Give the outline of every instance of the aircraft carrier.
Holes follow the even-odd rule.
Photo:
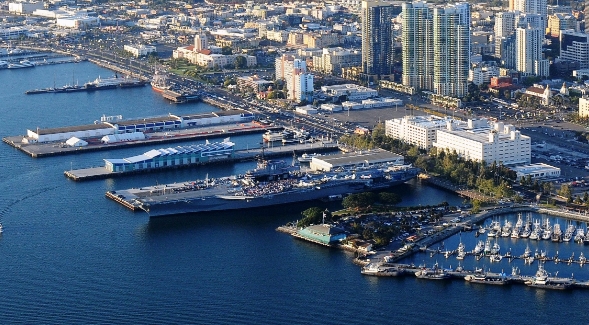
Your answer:
[[[397,166],[385,165],[340,169],[328,172],[302,172],[298,166],[291,166],[280,160],[263,160],[258,163],[258,167],[248,172],[244,175],[154,186],[106,192],[106,196],[134,211],[143,211],[148,213],[150,217],[156,217],[181,214],[255,208],[314,200],[339,198],[343,195],[385,189],[403,183],[416,176],[420,169],[409,166]]]

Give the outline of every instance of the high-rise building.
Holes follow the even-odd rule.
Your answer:
[[[382,3],[376,0],[362,0],[362,70],[365,80],[391,79],[393,71],[393,58],[394,54],[393,50],[392,33],[393,6]]]
[[[561,30],[559,39],[560,41],[560,59],[567,61],[579,62],[580,69],[589,69],[589,34],[576,32],[573,30]]]
[[[519,11],[523,13],[538,14],[543,18],[543,29],[547,28],[546,24],[547,10],[547,0],[514,0],[514,10]]]
[[[432,12],[425,2],[415,2],[413,3],[403,3],[402,8],[402,39],[403,67],[402,81],[403,85],[414,87],[418,89],[433,89],[433,54],[434,50],[433,41],[433,25]]]
[[[470,5],[467,3],[459,3],[454,5],[443,8],[438,8],[434,9],[433,19],[434,33],[433,41],[434,49],[434,92],[441,95],[461,98],[468,94],[468,78],[470,66]]]
[[[459,3],[441,8],[432,9],[420,2],[403,4],[403,85],[422,89],[431,90],[440,95],[456,97],[462,97],[467,94],[468,84],[468,74],[470,66],[470,7],[468,3]]]
[[[285,80],[287,92],[287,98],[296,101],[311,100],[313,92],[313,75],[308,73],[307,70],[306,61],[301,59],[296,58],[293,56],[285,54],[275,60],[276,78]]]
[[[542,30],[535,28],[527,27],[529,28],[517,28],[516,33],[516,70],[520,72],[525,76],[529,76],[533,75],[538,76],[548,76],[548,61],[542,58],[542,41],[544,37]]]

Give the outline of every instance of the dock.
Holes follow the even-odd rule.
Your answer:
[[[128,171],[115,172],[107,170],[105,167],[95,167],[65,171],[63,175],[75,181],[83,181],[108,178],[123,176],[141,173],[151,173],[166,170],[182,168],[189,168],[202,165],[225,163],[233,163],[241,161],[251,161],[262,155],[262,150],[265,157],[282,157],[296,154],[298,155],[307,152],[324,152],[337,150],[338,146],[334,143],[307,143],[300,144],[267,148],[262,149],[260,148],[236,151],[233,157],[221,160],[213,160],[191,164],[168,166],[146,169],[140,169]]]
[[[200,100],[201,96],[197,93],[181,93],[176,91],[170,90],[164,90],[162,93],[163,98],[167,99],[168,100],[173,103],[179,104],[184,103],[196,101]]]

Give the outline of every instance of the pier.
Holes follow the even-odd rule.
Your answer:
[[[88,145],[80,147],[71,147],[62,142],[33,143],[29,144],[23,143],[24,136],[11,136],[1,139],[7,144],[20,150],[34,158],[80,153],[92,151],[107,150],[138,146],[153,145],[160,145],[166,143],[179,142],[218,137],[227,137],[255,133],[260,133],[270,130],[278,130],[282,127],[265,126],[253,123],[225,124],[212,126],[184,129],[162,132],[154,132],[146,134],[146,139],[105,144],[100,142],[100,138],[87,138]]]
[[[196,93],[180,93],[176,91],[170,90],[164,90],[162,93],[163,98],[164,98],[172,102],[177,104],[191,102],[200,100],[200,95]]]
[[[63,172],[65,176],[75,181],[82,181],[109,178],[133,174],[158,172],[164,170],[194,167],[207,164],[232,163],[240,161],[246,161],[255,159],[263,154],[266,157],[282,157],[294,154],[301,154],[307,152],[324,152],[337,150],[338,146],[334,143],[308,143],[292,145],[272,147],[263,149],[259,148],[236,151],[233,157],[221,160],[213,160],[191,164],[169,166],[147,169],[140,169],[128,171],[114,172],[108,170],[104,167],[96,167],[72,170]]]

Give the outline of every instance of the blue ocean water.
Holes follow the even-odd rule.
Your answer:
[[[102,159],[132,156],[153,148],[146,147],[33,159],[3,143],[0,150],[0,219],[5,229],[0,241],[0,323],[131,323],[135,324],[186,323],[211,324],[337,324],[394,323],[427,324],[494,324],[503,323],[534,324],[585,323],[586,291],[558,292],[535,290],[522,286],[474,286],[462,281],[439,282],[417,281],[413,278],[377,278],[361,276],[358,266],[351,264],[352,254],[307,243],[275,231],[277,226],[298,218],[299,207],[282,207],[250,212],[237,211],[149,220],[145,214],[134,214],[104,197],[105,191],[110,190],[239,173],[253,167],[253,163],[213,166],[79,183],[68,180],[63,175],[64,170],[102,165]],[[86,62],[12,70],[0,70],[0,137],[24,134],[27,128],[64,126],[91,123],[104,114],[143,117],[179,112],[205,112],[217,109],[201,103],[176,106],[167,103],[147,87],[87,93],[24,95],[25,90],[87,81],[113,73]],[[435,204],[445,200],[455,206],[463,200],[451,194],[412,181],[395,189],[403,198],[403,205]],[[586,270],[578,266],[562,266],[564,275],[574,272],[576,278],[588,278]],[[241,148],[259,143],[258,135],[234,139]],[[575,244],[566,254],[563,246],[561,256],[586,249]],[[465,233],[461,236],[471,250],[475,240]],[[460,237],[453,237],[444,242],[449,248],[457,245]],[[521,244],[504,244],[522,252]]]

